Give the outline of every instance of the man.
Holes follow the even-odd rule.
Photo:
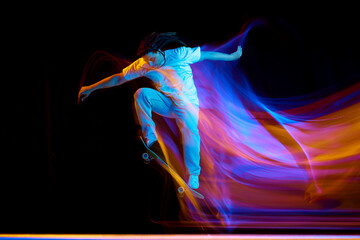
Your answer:
[[[237,51],[231,54],[226,54],[218,52],[201,51],[200,47],[192,48],[187,47],[177,36],[176,33],[154,33],[143,39],[138,50],[138,59],[127,67],[123,69],[121,73],[115,74],[89,86],[84,86],[80,89],[79,96],[79,101],[84,101],[90,94],[96,90],[118,86],[128,81],[141,77],[146,77],[152,80],[157,90],[149,88],[140,88],[135,94],[135,107],[138,119],[142,129],[143,137],[148,147],[158,155],[163,156],[160,146],[157,140],[157,134],[155,130],[155,124],[152,118],[152,112],[165,117],[175,118],[182,136],[184,161],[188,171],[189,177],[188,183],[191,188],[195,189],[199,188],[200,162],[200,138],[198,128],[197,129],[199,114],[199,102],[190,65],[199,61],[206,60],[214,60],[231,61],[238,60],[242,54],[242,49],[239,45]]]

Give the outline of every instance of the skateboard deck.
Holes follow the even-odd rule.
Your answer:
[[[163,160],[155,153],[150,149],[147,146],[142,137],[140,137],[141,141],[143,144],[146,150],[142,155],[142,157],[147,165],[148,164],[152,161],[150,160],[155,160],[158,164],[172,176],[178,186],[178,195],[179,193],[181,197],[185,193],[191,193],[195,198],[204,199],[204,196],[198,192],[188,186],[188,184]]]

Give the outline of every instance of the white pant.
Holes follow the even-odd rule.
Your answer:
[[[158,139],[155,129],[155,124],[152,118],[152,112],[168,118],[176,118],[176,123],[182,135],[182,139],[185,164],[190,175],[199,175],[201,170],[200,165],[200,138],[198,128],[197,128],[199,116],[199,110],[198,106],[191,104],[186,104],[182,106],[179,106],[173,103],[171,99],[160,92],[150,88],[139,88],[134,96],[135,100],[135,107],[139,122],[141,126],[143,135],[147,143],[151,143]]]

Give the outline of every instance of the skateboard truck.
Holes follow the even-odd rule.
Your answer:
[[[150,164],[151,158],[151,156],[147,153],[146,152],[142,154],[142,158],[143,158],[145,164]]]

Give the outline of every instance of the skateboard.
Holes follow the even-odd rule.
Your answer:
[[[155,153],[147,147],[147,146],[142,137],[140,137],[141,141],[143,144],[146,150],[142,155],[145,164],[150,164],[151,161],[154,160],[165,170],[172,176],[178,186],[177,190],[180,197],[181,195],[181,197],[186,193],[191,193],[195,198],[204,199],[204,196],[198,192],[188,186],[188,184],[163,160]]]

